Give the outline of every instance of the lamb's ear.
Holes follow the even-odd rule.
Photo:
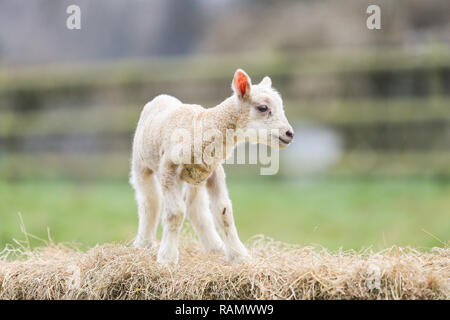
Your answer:
[[[259,84],[260,85],[268,87],[271,87],[272,86],[272,82],[270,78],[271,77],[265,76]]]
[[[251,86],[251,80],[249,76],[241,69],[237,69],[234,75],[234,77],[232,83],[232,88],[236,95],[241,99],[245,99],[249,97],[250,96]]]

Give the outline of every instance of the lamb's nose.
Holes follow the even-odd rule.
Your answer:
[[[285,133],[287,137],[291,138],[292,139],[294,135],[294,133],[292,131],[288,130],[289,131],[285,131],[287,132]]]

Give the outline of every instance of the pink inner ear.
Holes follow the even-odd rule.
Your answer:
[[[240,72],[238,72],[237,77],[237,84],[236,86],[239,91],[243,97],[244,94],[245,96],[247,83],[248,80],[246,75]]]

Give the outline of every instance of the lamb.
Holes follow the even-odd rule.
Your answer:
[[[131,163],[130,182],[134,189],[138,208],[139,223],[137,236],[134,242],[134,247],[153,247],[156,243],[156,233],[160,212],[162,212],[162,237],[157,257],[158,262],[170,264],[178,264],[178,238],[186,214],[193,226],[205,251],[212,254],[225,253],[229,262],[245,262],[249,257],[247,250],[240,240],[234,222],[232,204],[227,191],[223,163],[238,143],[248,141],[265,144],[273,148],[284,148],[290,144],[293,138],[293,130],[285,115],[281,96],[272,87],[271,79],[266,76],[258,85],[252,85],[250,77],[241,68],[235,72],[231,85],[234,94],[215,107],[207,109],[199,105],[185,104],[170,95],[159,95],[145,105],[141,113],[134,136]],[[248,133],[253,130],[264,134],[252,135]],[[198,135],[198,130],[209,134]],[[223,241],[217,232],[216,226],[222,235]],[[207,149],[210,157],[205,157]]]

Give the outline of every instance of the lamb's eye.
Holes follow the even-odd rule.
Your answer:
[[[261,112],[265,112],[269,110],[268,109],[267,105],[261,105],[256,108]]]

